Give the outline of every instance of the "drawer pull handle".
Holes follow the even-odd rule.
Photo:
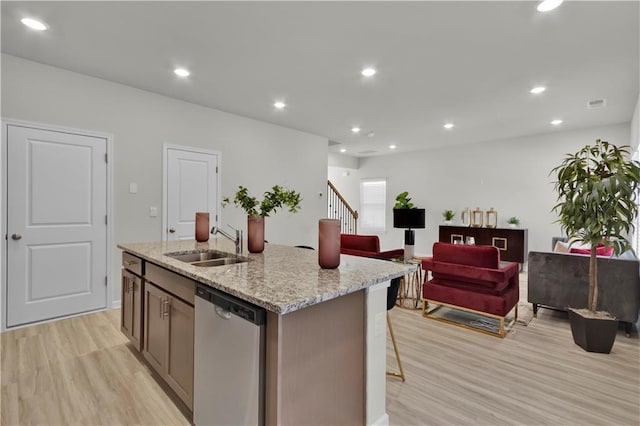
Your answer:
[[[169,315],[170,303],[169,299],[163,301],[163,308],[164,306],[163,313],[163,317],[165,317]]]

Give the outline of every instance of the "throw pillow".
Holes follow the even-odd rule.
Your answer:
[[[613,246],[606,247],[602,244],[598,244],[596,251],[596,256],[605,256],[610,257],[613,253]],[[590,248],[571,248],[569,253],[576,254],[582,254],[589,255],[591,252]]]
[[[554,248],[554,252],[561,253],[569,253],[569,243],[567,242],[557,241],[555,246]]]
[[[633,260],[637,260],[637,258],[632,250],[627,250],[618,256],[619,259]]]

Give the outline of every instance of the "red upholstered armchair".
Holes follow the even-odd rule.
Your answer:
[[[505,336],[505,317],[515,306],[515,317],[511,324],[517,319],[517,305],[519,298],[519,268],[517,263],[500,264],[499,249],[492,246],[455,245],[437,242],[433,246],[433,257],[422,260],[422,266],[425,271],[431,271],[432,278],[423,284],[423,317],[452,322],[440,317],[429,315],[443,305],[499,319],[499,329],[498,333],[486,332],[501,337]],[[435,309],[430,305],[436,305]]]
[[[341,254],[385,259],[402,258],[404,255],[404,249],[397,249],[381,252],[380,249],[380,245],[378,236],[374,235],[341,234]]]

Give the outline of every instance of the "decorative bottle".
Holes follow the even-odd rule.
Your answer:
[[[209,212],[195,212],[195,238],[197,242],[204,242],[208,241],[209,237]]]
[[[326,269],[334,269],[338,267],[340,263],[340,239],[341,227],[340,220],[336,219],[319,219],[319,226],[318,260],[320,267]]]

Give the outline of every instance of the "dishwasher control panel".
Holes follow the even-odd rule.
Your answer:
[[[264,325],[266,320],[266,310],[263,308],[221,291],[200,283],[198,283],[196,289],[196,296],[206,300],[215,305],[227,311],[256,325]]]

